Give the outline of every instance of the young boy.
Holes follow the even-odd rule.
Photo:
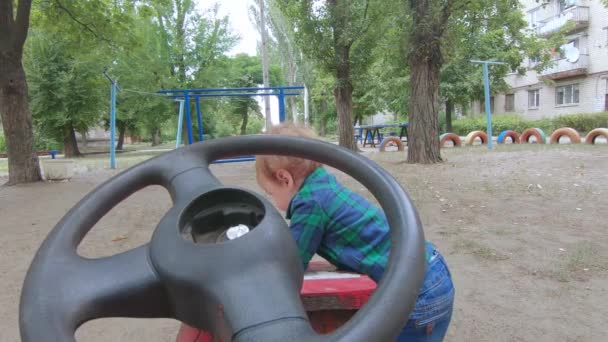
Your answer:
[[[259,185],[274,201],[278,209],[286,212],[292,234],[297,243],[302,261],[305,270],[314,254],[318,254],[339,268],[367,275],[375,281],[379,282],[386,266],[390,249],[389,229],[384,213],[366,199],[343,186],[317,162],[292,157],[274,156],[256,156],[256,174]],[[430,242],[426,242],[426,275],[414,309],[410,316],[397,341],[442,341],[445,335],[451,319],[454,296],[454,289],[446,262],[436,249]],[[282,124],[271,129],[269,133],[314,138],[314,134],[308,129],[288,124]]]

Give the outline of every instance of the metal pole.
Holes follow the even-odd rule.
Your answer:
[[[281,123],[285,121],[285,115],[286,117],[285,110],[285,96],[284,89],[282,88],[280,88],[278,96],[279,104],[279,119]]]
[[[490,100],[489,68],[488,65],[491,64],[497,65],[508,64],[503,62],[492,61],[470,60],[470,63],[483,64],[484,82],[485,112],[486,110],[487,124],[487,129],[488,141],[487,145],[489,150],[491,150],[493,146],[492,133],[492,124]]]
[[[200,98],[198,97],[195,98],[197,116],[198,128],[199,141],[204,141],[203,130],[203,125],[201,112],[200,107]]]
[[[184,100],[182,99],[178,99],[180,100],[175,100],[180,103],[178,119],[177,131],[176,142],[176,148],[179,148],[182,134],[183,117],[184,111]]]
[[[188,144],[192,144],[193,142],[193,137],[192,124],[190,106],[190,99],[189,92],[185,92],[184,101],[185,99],[186,120],[187,126],[187,130]]]
[[[116,97],[117,85],[116,81],[112,81],[111,88],[111,93],[110,116],[110,169],[116,169],[116,147],[115,143],[116,123]]]
[[[493,146],[492,147],[493,142],[492,135],[492,119],[491,115],[490,96],[489,74],[488,67],[488,63],[483,63],[484,81],[484,86],[485,108],[487,120],[487,130],[488,140],[487,145],[489,150],[491,150]]]

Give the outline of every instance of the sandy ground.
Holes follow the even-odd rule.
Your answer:
[[[365,153],[392,173],[409,192],[414,200],[425,228],[426,237],[439,247],[449,263],[457,290],[455,310],[447,341],[603,341],[608,334],[608,240],[606,215],[608,208],[608,146],[562,146],[502,146],[489,154],[482,146],[444,150],[444,164],[428,166],[406,164],[402,153]],[[98,168],[106,161],[94,161],[69,182],[35,184],[0,188],[0,296],[0,341],[18,341],[18,300],[24,275],[39,244],[64,213],[89,191],[117,172]],[[79,253],[92,257],[109,255],[135,247],[148,241],[158,220],[170,206],[170,199],[164,188],[152,187],[143,190],[123,202],[100,221],[81,245]],[[104,319],[85,324],[76,334],[83,341],[173,341],[179,322],[167,320]],[[248,187],[258,192],[251,162],[214,166],[213,170],[224,183]],[[370,194],[350,178],[340,175],[342,180],[365,195]],[[144,157],[118,163],[124,166],[140,161]]]

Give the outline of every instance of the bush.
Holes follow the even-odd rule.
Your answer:
[[[35,132],[34,140],[36,151],[49,150],[57,150],[61,151],[64,145],[51,138],[45,137],[37,132]],[[5,137],[2,135],[0,135],[0,152],[5,153],[7,152],[7,145]]]
[[[550,119],[532,120],[527,120],[516,114],[500,114],[492,117],[492,134],[496,135],[505,130],[511,129],[519,133],[523,132],[527,128],[539,128],[549,134],[553,130],[554,124]],[[487,126],[485,116],[480,116],[476,117],[470,117],[458,120],[452,121],[452,133],[455,133],[459,135],[466,135],[473,131],[486,131]]]
[[[550,119],[547,118],[538,120],[527,120],[516,114],[502,114],[493,116],[492,121],[492,129],[494,135],[498,135],[501,131],[510,129],[519,133],[528,128],[540,128],[547,134],[551,134],[555,129],[563,127],[570,127],[582,133],[586,133],[593,129],[600,127],[608,127],[608,112],[597,113],[565,115]],[[479,116],[477,117],[469,117],[462,119],[453,121],[453,133],[463,136],[473,131],[477,130],[486,131],[486,120],[485,116]],[[446,131],[442,127],[442,132]]]
[[[572,128],[580,132],[585,133],[590,131],[596,128],[604,127],[608,127],[608,112],[604,112],[600,113],[580,114],[566,115],[560,116],[554,119],[555,128],[568,127]]]
[[[540,128],[547,132],[552,131],[553,125],[550,119],[532,120],[527,120],[516,114],[506,114],[502,115],[497,115],[492,117],[492,129],[494,136],[504,130],[513,130],[519,133],[528,128]],[[485,116],[481,117],[471,117],[454,121],[452,125],[453,127],[453,133],[463,136],[473,131],[477,130],[486,131],[487,126]]]
[[[37,132],[35,132],[34,140],[35,146],[36,151],[51,150],[56,150],[60,151],[63,150],[63,144],[59,142],[53,138],[44,136],[41,134]]]
[[[218,138],[222,137],[231,136],[235,135],[235,129],[230,123],[225,120],[220,120],[216,122],[214,131],[212,134],[214,138]]]

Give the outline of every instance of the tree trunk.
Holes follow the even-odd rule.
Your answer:
[[[446,132],[452,132],[452,114],[454,107],[454,105],[452,101],[451,100],[447,100],[445,106],[446,104]]]
[[[318,118],[319,116],[319,132],[320,136],[325,136],[326,134],[326,130],[328,105],[326,100],[322,99],[319,106],[320,108]]]
[[[81,134],[82,142],[82,146],[85,147],[85,151],[88,145],[87,137],[87,133],[88,132],[84,131],[79,134]]]
[[[70,123],[66,128],[64,132],[64,154],[66,158],[80,157],[81,155],[78,147],[75,130]]]
[[[439,124],[438,117],[440,69],[443,63],[443,58],[441,52],[441,38],[449,17],[451,1],[438,13],[432,8],[434,4],[429,0],[411,0],[410,5],[413,11],[413,27],[410,34],[411,53],[408,57],[408,63],[410,67],[410,88],[408,139],[408,153],[407,162],[412,163],[422,163],[427,164],[441,162],[439,135]]]
[[[351,83],[349,57],[350,47],[346,46],[339,46],[337,50],[339,57],[339,64],[337,70],[337,81],[338,83],[334,90],[334,95],[336,102],[336,106],[338,119],[339,145],[357,152],[358,150],[354,137],[353,118],[352,112],[353,106],[352,99],[353,87]]]
[[[411,92],[409,110],[408,143],[408,162],[413,163],[422,163],[427,164],[432,163],[441,162],[439,138],[439,128],[437,104],[439,81],[439,67],[428,61],[420,60],[421,63],[415,62],[410,62],[410,72]]]
[[[325,116],[321,116],[319,124],[319,134],[320,136],[324,136],[326,135],[326,131],[327,119]]]
[[[298,115],[296,99],[294,97],[290,97],[289,100],[290,105],[292,114],[292,120],[294,124],[297,124],[298,122]]]
[[[240,131],[240,135],[246,135],[246,131],[248,122],[248,115],[246,112],[243,116],[242,124],[241,127]]]
[[[267,52],[267,35],[265,19],[265,7],[264,0],[258,0],[258,4],[260,12],[260,19],[261,47],[262,59],[263,75],[263,82],[265,88],[270,87],[269,80],[269,62]],[[266,131],[269,131],[272,125],[272,121],[270,107],[270,96],[264,96],[264,110],[266,122]]]
[[[116,150],[123,150],[123,147],[125,138],[126,128],[126,124],[121,124],[123,125],[118,125],[119,136],[116,148]]]
[[[13,49],[6,49],[0,45],[0,115],[7,146],[9,178],[7,185],[31,182],[41,181],[38,159],[35,149],[32,122],[32,117],[27,100],[28,89],[24,70],[22,65],[21,52]],[[6,38],[0,36],[0,41]]]
[[[157,146],[161,144],[161,131],[159,127],[157,127],[152,130],[152,146]]]

